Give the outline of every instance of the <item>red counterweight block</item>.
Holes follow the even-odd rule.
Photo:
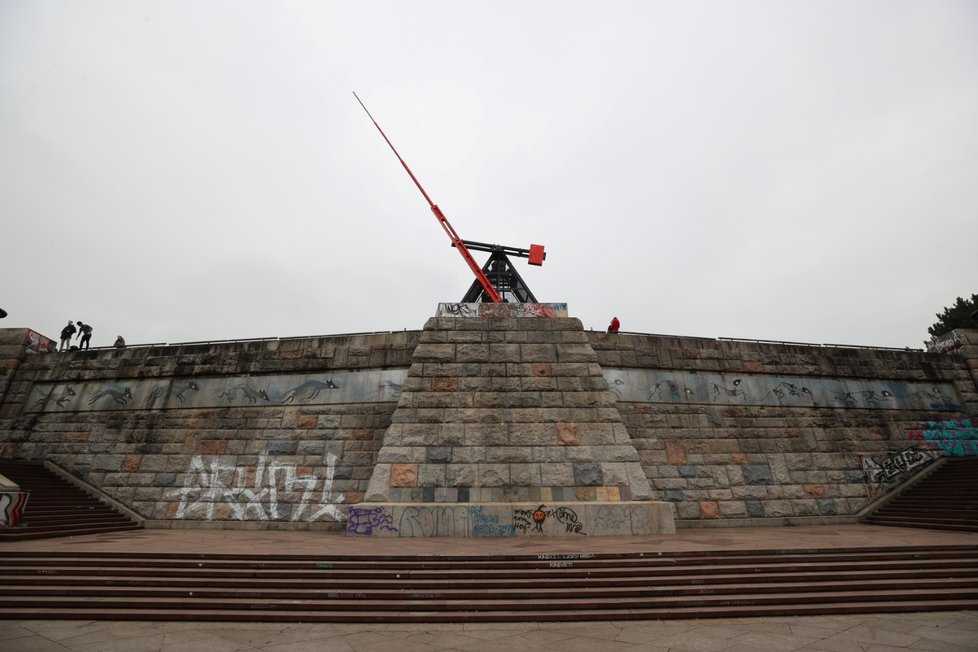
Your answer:
[[[543,245],[531,244],[529,249],[528,264],[538,266],[542,266],[546,256]]]

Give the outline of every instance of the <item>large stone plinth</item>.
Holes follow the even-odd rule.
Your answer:
[[[653,493],[580,320],[555,315],[567,314],[565,304],[441,304],[438,317],[428,320],[412,358],[412,363],[362,504],[352,507],[349,533],[409,536],[472,536],[495,527],[494,535],[643,534],[673,530],[672,505],[648,503]],[[539,517],[521,530],[524,514]],[[571,528],[557,516],[571,518]],[[483,529],[477,528],[479,518],[486,518]]]

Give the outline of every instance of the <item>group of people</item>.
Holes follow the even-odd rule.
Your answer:
[[[89,349],[93,330],[93,326],[78,320],[77,325],[70,319],[61,332],[59,351]],[[114,344],[115,348],[124,348],[126,345],[123,335],[118,335]],[[77,345],[71,345],[71,339],[77,332]]]

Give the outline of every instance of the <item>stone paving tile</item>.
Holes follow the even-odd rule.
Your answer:
[[[13,622],[0,621],[0,641],[10,641],[18,638],[22,638],[36,636],[36,633],[19,623]]]
[[[918,641],[922,637],[895,632],[891,632],[885,629],[876,627],[875,623],[871,625],[861,624],[822,640],[817,643],[818,649],[839,652],[849,652],[853,650],[865,649],[872,645],[904,648]]]
[[[927,626],[919,627],[910,632],[911,635],[916,635],[921,638],[948,643],[956,645],[973,645],[975,649],[978,649],[978,632],[974,629],[965,629],[952,625],[946,626]]]
[[[278,643],[255,649],[265,652],[355,652],[355,649],[340,637],[335,638],[314,638],[302,641],[292,642]]]
[[[817,642],[820,639],[790,635],[779,634],[763,631],[746,633],[731,639],[731,647],[724,648],[725,652],[791,652]]]
[[[643,621],[629,623],[625,622],[615,622],[614,624],[620,626],[621,630],[616,638],[617,641],[635,644],[646,644],[654,642],[665,636],[681,634],[689,630],[689,621],[665,621],[650,623]]]
[[[941,641],[937,641],[930,639],[921,639],[907,648],[907,650],[925,650],[929,652],[975,652],[978,648],[978,643],[972,643],[965,645],[957,645]]]
[[[0,640],[2,652],[65,650],[72,652],[140,652],[144,650],[179,652],[202,650],[209,652],[265,650],[276,652],[370,652],[392,650],[396,652],[520,652],[536,650],[650,652],[851,652],[882,652],[914,650],[934,652],[978,652],[978,613],[972,612],[691,620],[550,623],[362,624],[231,623],[44,621],[0,622],[0,632],[12,632],[15,636]],[[911,631],[893,631],[895,622],[915,626]]]
[[[3,641],[3,646],[2,648],[4,652],[64,652],[71,649],[52,641],[39,636],[17,638],[11,641]]]
[[[734,645],[733,640],[742,635],[743,631],[723,625],[695,624],[689,627],[687,631],[665,636],[657,637],[656,644],[662,646],[666,646],[671,650],[681,650],[685,652],[711,652],[723,650]],[[692,621],[701,623],[705,621]]]

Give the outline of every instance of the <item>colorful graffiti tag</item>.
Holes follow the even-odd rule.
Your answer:
[[[568,317],[567,303],[529,303],[525,304],[513,303],[440,303],[436,313],[436,317],[490,317],[505,318],[509,317],[526,318],[540,317],[544,318],[557,317]]]
[[[940,450],[947,456],[958,457],[978,455],[978,430],[969,419],[956,420],[952,419],[929,421],[924,427],[908,431],[908,436],[911,441],[919,442],[921,446]]]
[[[11,527],[15,526],[19,523],[28,499],[29,493],[20,491],[4,491],[0,493],[0,527]]]
[[[514,508],[513,517],[515,528],[526,534],[529,530],[542,533],[545,522],[551,518],[563,525],[568,533],[582,533],[583,525],[579,520],[577,513],[569,507],[561,506],[550,509],[545,509],[545,505],[540,505],[536,510],[518,509]]]
[[[348,509],[347,534],[357,536],[369,536],[387,532],[397,533],[397,529],[393,525],[393,516],[383,507],[363,508],[352,506]]]

